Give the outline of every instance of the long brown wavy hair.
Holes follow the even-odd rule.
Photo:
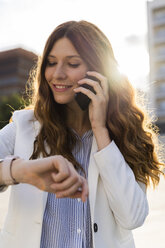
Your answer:
[[[39,60],[32,86],[33,90],[32,105],[34,109],[34,114],[41,125],[40,131],[34,143],[34,150],[31,159],[37,158],[41,153],[43,157],[57,154],[61,154],[74,164],[76,169],[81,167],[72,154],[72,150],[76,142],[74,134],[69,128],[66,123],[66,106],[58,104],[55,100],[48,84],[45,78],[45,71],[47,64],[47,58],[55,42],[61,38],[66,37],[70,40],[81,57],[87,65],[89,70],[97,71],[102,74],[108,79],[109,87],[109,98],[106,125],[111,139],[114,140],[124,157],[126,161],[134,173],[136,180],[144,183],[148,186],[151,180],[154,186],[158,184],[161,172],[162,163],[158,159],[158,151],[157,146],[154,140],[156,133],[151,122],[146,114],[137,104],[135,98],[135,91],[127,78],[118,71],[118,64],[114,56],[110,42],[98,27],[93,24],[86,21],[70,21],[60,25],[52,32],[47,41],[42,56]],[[46,150],[45,145],[45,141],[50,149]]]

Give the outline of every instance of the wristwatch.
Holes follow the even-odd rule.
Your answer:
[[[7,186],[10,185],[18,184],[18,182],[16,182],[16,181],[12,176],[11,170],[12,164],[13,161],[19,158],[18,156],[12,156],[14,155],[5,157],[5,159],[0,159],[0,162],[2,162],[1,173],[2,171],[2,178],[3,184]]]

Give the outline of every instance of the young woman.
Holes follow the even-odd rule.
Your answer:
[[[120,74],[110,43],[104,34],[94,25],[85,21],[76,22],[71,21],[59,25],[48,38],[42,57],[38,63],[37,71],[33,86],[34,91],[32,108],[15,111],[12,117],[13,121],[0,131],[0,155],[2,159],[0,165],[0,179],[1,191],[5,190],[8,185],[12,185],[8,214],[3,228],[0,235],[0,248],[51,248],[55,247],[62,248],[101,248],[135,248],[131,230],[142,225],[148,213],[148,205],[146,197],[146,188],[151,179],[155,186],[159,181],[161,163],[157,159],[151,126],[147,124],[145,115],[135,102],[134,90],[126,77]],[[89,106],[83,111],[77,102],[82,101],[81,96],[86,95],[90,101]],[[94,91],[83,87],[84,84],[91,86]],[[15,155],[8,159],[6,155]],[[80,97],[78,93],[83,93]],[[83,100],[83,104],[87,101]]]

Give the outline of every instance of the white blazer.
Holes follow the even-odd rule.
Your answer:
[[[148,213],[148,205],[145,192],[145,185],[136,182],[133,172],[127,164],[117,146],[113,141],[106,147],[100,151],[97,151],[97,145],[94,137],[91,151],[88,176],[89,190],[89,198],[92,224],[93,248],[133,248],[135,247],[131,230],[142,225]],[[43,216],[46,204],[48,193],[40,190],[28,184],[18,184],[11,187],[11,192],[8,212],[4,226],[0,233],[0,248],[40,248],[40,244]],[[39,131],[40,125],[38,121],[34,118],[33,110],[20,110],[14,112],[13,118],[13,122],[9,124],[0,131],[0,158],[4,158],[7,154],[14,154],[19,156],[24,159],[29,159],[32,153],[34,140]],[[97,227],[97,232],[94,231],[94,222]],[[70,248],[77,248],[75,247],[67,247]]]

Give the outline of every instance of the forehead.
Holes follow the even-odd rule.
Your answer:
[[[49,54],[50,57],[51,55],[56,57],[61,56],[71,56],[76,55],[74,56],[79,56],[79,55],[75,48],[71,42],[68,38],[64,37],[65,38],[62,38],[56,41],[51,50]]]

